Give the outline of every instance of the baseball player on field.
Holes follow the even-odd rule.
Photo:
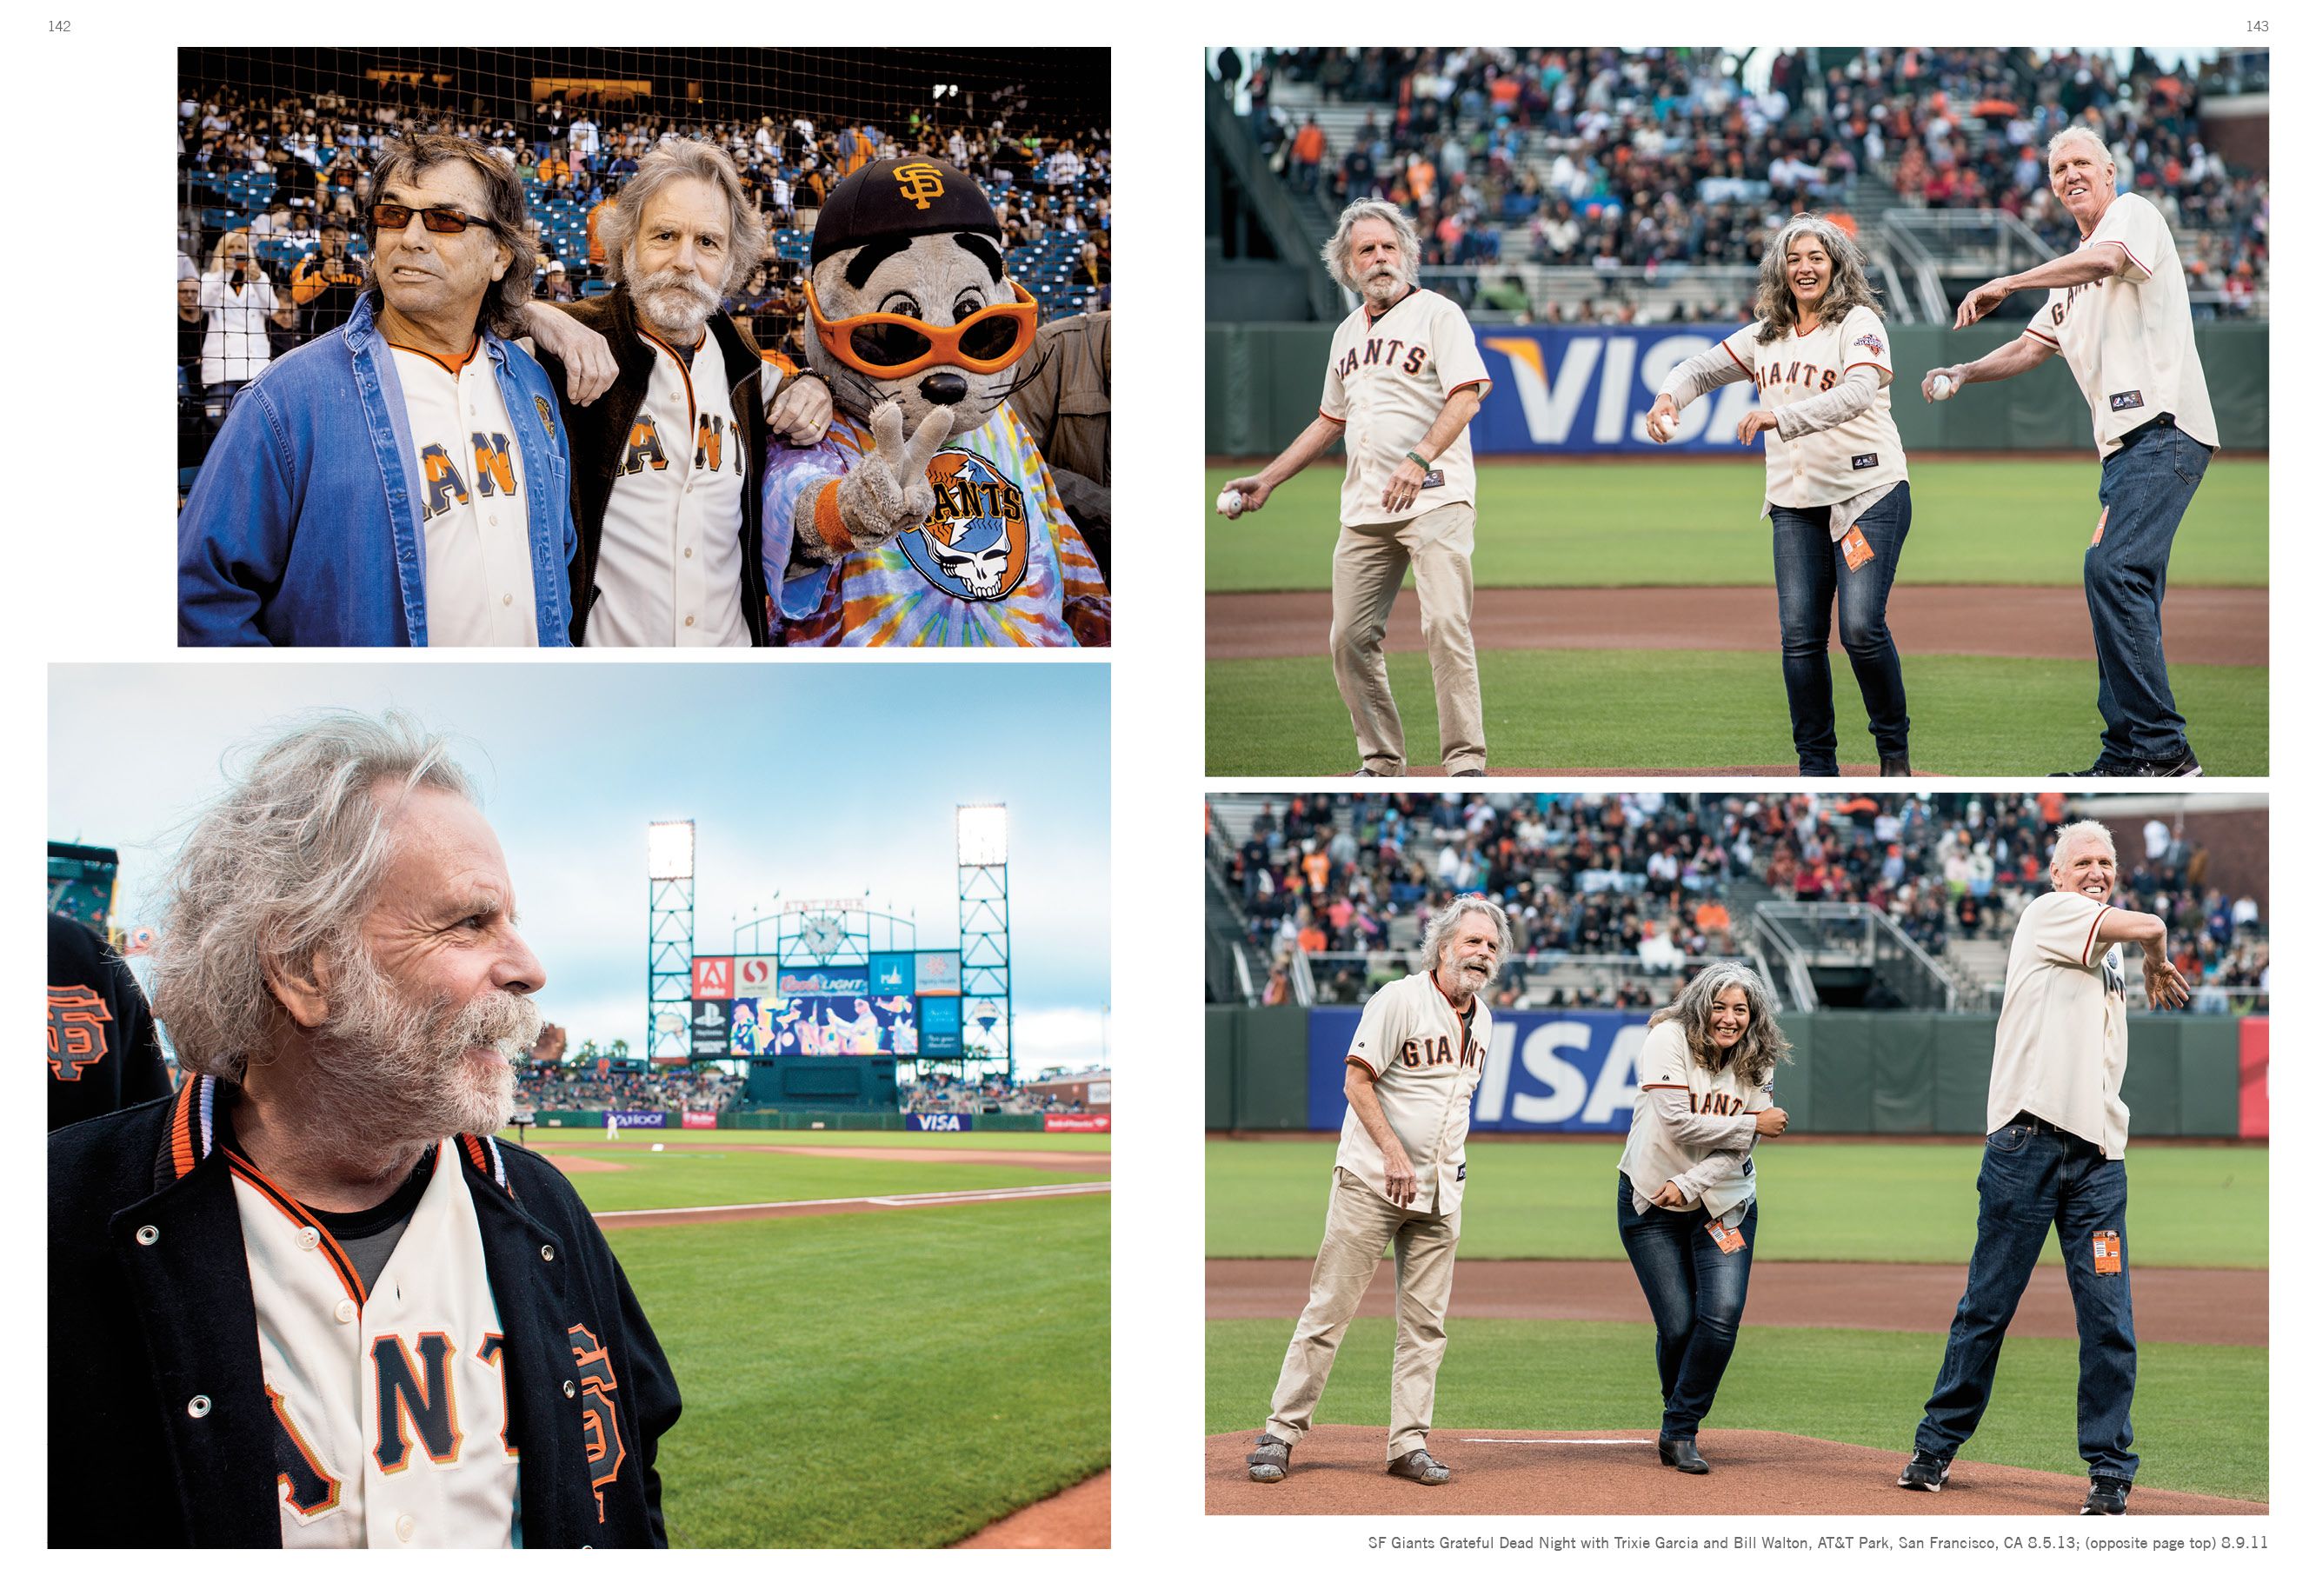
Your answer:
[[[2083,240],[2073,254],[1972,290],[1956,312],[1956,328],[1980,321],[2012,292],[2047,289],[2049,299],[2019,337],[1974,361],[1928,372],[1922,391],[1935,402],[1966,383],[1999,380],[2034,369],[2056,352],[2063,354],[2089,406],[2102,467],[2099,518],[2084,557],[2084,581],[2099,671],[2098,704],[2105,724],[2101,753],[2089,770],[2055,773],[2081,776],[2190,777],[2202,773],[2169,683],[2162,643],[2161,611],[2172,542],[2220,438],[2194,341],[2184,271],[2163,214],[2143,196],[2116,193],[2115,161],[2097,133],[2078,125],[2053,138],[2046,153],[2053,191],[2077,224]]]
[[[406,719],[334,715],[307,723],[276,740],[196,823],[174,864],[154,967],[154,1012],[174,1043],[183,1076],[174,1096],[62,1129],[49,1138],[49,1537],[52,1546],[664,1547],[655,1450],[681,1408],[673,1375],[601,1232],[569,1183],[545,1160],[493,1138],[512,1112],[513,1064],[538,1037],[541,968],[514,926],[516,901],[498,842],[440,742]]]
[[[2022,912],[2011,945],[1990,1083],[1988,1132],[1981,1169],[1978,1235],[1943,1362],[1900,1485],[1939,1492],[1956,1452],[1974,1433],[1988,1404],[2004,1334],[2055,1222],[2081,1340],[2077,1404],[2080,1450],[2091,1476],[2082,1514],[2123,1514],[2138,1463],[2129,1416],[2137,1369],[2128,1272],[2124,1152],[2129,1112],[2119,1093],[2128,1058],[2123,943],[2140,944],[2147,996],[2153,1006],[2184,1006],[2188,985],[2167,958],[2164,920],[2111,905],[2118,874],[2112,835],[2095,820],[2062,826],[2052,846],[2050,891]]]
[[[1389,1473],[1432,1485],[1448,1484],[1450,1470],[1427,1451],[1464,1191],[1464,1151],[1472,1097],[1481,1077],[1492,1033],[1492,1018],[1480,995],[1493,979],[1510,934],[1503,909],[1482,896],[1459,896],[1430,918],[1412,974],[1383,986],[1366,1004],[1346,1061],[1344,1088],[1347,1102],[1324,1235],[1313,1271],[1310,1295],[1287,1352],[1265,1431],[1248,1459],[1251,1479],[1272,1484],[1285,1477],[1292,1448],[1308,1431],[1342,1336],[1386,1251],[1397,1258],[1397,1336],[1386,1457]]]
[[[1223,513],[1230,518],[1261,508],[1270,494],[1342,439],[1346,448],[1339,540],[1334,550],[1331,647],[1336,682],[1354,724],[1363,776],[1404,775],[1405,743],[1381,651],[1389,613],[1412,564],[1436,694],[1443,765],[1449,777],[1485,775],[1486,750],[1471,620],[1476,485],[1468,427],[1490,388],[1471,325],[1455,301],[1418,286],[1421,245],[1406,216],[1388,201],[1364,199],[1346,208],[1324,252],[1331,276],[1364,300],[1336,329],[1317,418],[1261,473],[1226,484]]]

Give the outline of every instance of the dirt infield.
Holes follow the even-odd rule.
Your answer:
[[[1110,1546],[1110,1471],[1105,1471],[1016,1512],[954,1544],[958,1549],[1007,1548],[1107,1548]]]
[[[1384,1472],[1385,1431],[1378,1427],[1320,1426],[1296,1447],[1287,1479],[1258,1485],[1247,1480],[1244,1459],[1260,1432],[1240,1431],[1207,1438],[1206,1507],[1209,1514],[1641,1515],[1764,1513],[1923,1516],[2078,1513],[2087,1483],[2079,1476],[1959,1459],[1939,1493],[1904,1491],[1894,1484],[1910,1454],[1775,1432],[1706,1429],[1697,1444],[1715,1472],[1706,1477],[1685,1476],[1659,1463],[1652,1431],[1533,1432],[1434,1430],[1429,1444],[1456,1476],[1447,1486],[1429,1487]],[[2266,1503],[2150,1489],[2133,1492],[2131,1514],[2267,1514]]]
[[[1473,615],[1474,642],[1482,650],[1558,648],[1776,652],[1778,646],[1777,600],[1772,587],[1480,589]],[[2094,656],[2088,610],[2080,588],[1900,584],[1889,599],[1890,629],[1905,652],[2090,661]],[[1212,661],[1327,655],[1331,596],[1323,592],[1210,593],[1207,599],[1207,657]],[[2265,588],[2179,588],[2169,589],[2164,603],[2164,644],[2169,664],[2265,665],[2268,660],[2268,592]],[[1417,652],[1424,646],[1411,596],[1403,598],[1385,645],[1391,652]],[[1787,775],[1779,770],[1693,773]]]
[[[603,1230],[703,1223],[731,1222],[768,1218],[881,1212],[901,1208],[954,1206],[981,1202],[1022,1200],[1064,1196],[1107,1195],[1111,1188],[1108,1181],[949,1192],[907,1193],[860,1199],[803,1199],[761,1203],[597,1212],[592,1216]]]
[[[810,1146],[783,1144],[744,1144],[715,1150],[781,1153],[816,1157],[860,1159],[877,1162],[957,1164],[1041,1169],[1058,1169],[1108,1173],[1109,1162],[1107,1152],[1068,1152],[1024,1149],[979,1150],[944,1147],[917,1148],[860,1146]]]
[[[630,1167],[623,1164],[610,1162],[582,1155],[569,1154],[542,1154],[548,1162],[559,1171],[567,1174],[621,1172]]]
[[[1884,1331],[1945,1332],[1950,1324],[1967,1273],[1964,1266],[1764,1262],[1752,1273],[1744,1315],[1747,1324]],[[1449,1309],[1450,1318],[1525,1318],[1650,1323],[1649,1310],[1628,1263],[1620,1260],[1572,1262],[1469,1259],[1456,1262]],[[2142,1341],[2255,1346],[2269,1344],[2267,1271],[2135,1268],[2131,1271],[2134,1326]],[[1310,1264],[1303,1260],[1207,1260],[1207,1316],[1210,1319],[1263,1317],[1293,1318],[1307,1297]],[[2062,1267],[2037,1268],[2010,1327],[2015,1334],[2071,1339],[2076,1335],[2071,1300]],[[1393,1314],[1392,1275],[1381,1270],[1358,1308],[1361,1315],[1388,1317]]]

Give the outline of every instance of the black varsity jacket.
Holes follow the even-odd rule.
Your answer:
[[[173,1096],[64,1128],[49,1136],[49,1526],[51,1546],[278,1547],[281,1537],[274,1431],[261,1368],[254,1301],[227,1161],[207,1133],[232,1088],[192,1075]],[[566,1180],[541,1158],[504,1142],[462,1136],[454,1145],[477,1216],[486,1270],[505,1333],[510,1440],[521,1453],[521,1544],[527,1547],[665,1546],[655,1448],[681,1410],[673,1374],[600,1230]]]

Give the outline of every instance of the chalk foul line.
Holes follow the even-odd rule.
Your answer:
[[[598,1211],[597,1217],[653,1217],[833,1207],[861,1203],[896,1208],[1073,1195],[1100,1194],[1111,1191],[1111,1182],[1100,1181],[945,1192],[932,1192],[784,1200],[682,1207]]]
[[[1654,1444],[1652,1440],[1645,1438],[1575,1438],[1555,1437],[1525,1438],[1455,1437],[1455,1444],[1554,1445],[1581,1446],[1649,1446]]]

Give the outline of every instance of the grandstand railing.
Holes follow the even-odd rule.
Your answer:
[[[1572,954],[1550,951],[1507,958],[1501,967],[1499,980],[1514,976],[1528,993],[1544,988],[1571,992],[1590,985],[1607,987],[1626,980],[1646,986],[1652,994],[1674,992],[1699,971],[1715,963],[1739,962],[1759,968],[1760,961],[1750,956],[1680,956],[1669,962],[1644,958],[1637,954]],[[1356,966],[1365,973],[1362,998],[1386,981],[1412,972],[1412,950],[1390,952],[1321,952],[1303,956],[1299,962],[1314,975],[1314,987],[1332,988],[1332,971]]]
[[[2055,257],[2050,246],[2018,218],[2001,209],[1930,209],[1900,208],[1885,211],[1881,219],[1886,238],[1903,238],[1947,272],[1975,274],[1982,280],[2023,271]]]
[[[1765,942],[1777,949],[1797,992],[1806,987],[1811,996],[1804,1008],[1817,1007],[1816,968],[1866,967],[1913,1008],[1951,1010],[1962,1006],[1953,976],[1885,912],[1868,904],[1770,901],[1760,903],[1754,912]]]

